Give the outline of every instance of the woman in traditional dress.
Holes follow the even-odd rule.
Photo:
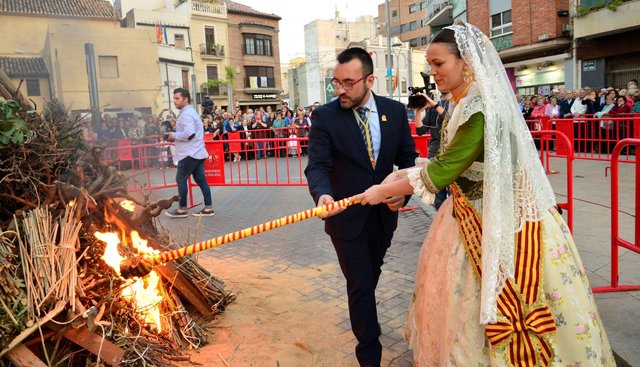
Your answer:
[[[453,96],[442,130],[442,146],[438,155],[423,166],[393,172],[381,185],[375,185],[357,197],[364,204],[378,205],[386,197],[416,193],[427,203],[432,203],[437,192],[448,186],[453,194],[442,206],[433,222],[422,247],[417,268],[415,294],[408,314],[405,334],[413,350],[415,366],[615,366],[611,350],[599,317],[588,280],[568,227],[556,209],[554,194],[542,168],[533,140],[523,119],[503,66],[491,41],[474,26],[458,21],[435,36],[428,49],[427,60],[431,66],[430,73],[440,89],[451,91]],[[430,108],[437,104],[426,96]]]

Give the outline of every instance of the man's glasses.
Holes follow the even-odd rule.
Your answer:
[[[365,79],[372,74],[367,74],[369,75],[366,75],[361,78],[354,81],[346,80],[348,81],[340,81],[335,78],[332,79],[331,82],[336,88],[341,88],[345,90],[349,90],[353,89],[354,85],[359,82]]]

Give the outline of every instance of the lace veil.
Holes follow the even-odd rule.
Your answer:
[[[497,298],[504,285],[506,277],[514,277],[514,255],[515,234],[519,232],[522,221],[539,221],[544,213],[555,204],[554,194],[540,162],[534,143],[520,111],[512,88],[498,54],[491,41],[475,26],[458,20],[453,25],[445,28],[454,30],[457,46],[463,59],[472,72],[484,105],[483,110],[485,120],[483,205],[482,214],[483,237],[482,242],[482,266],[480,322],[485,324],[497,322]]]

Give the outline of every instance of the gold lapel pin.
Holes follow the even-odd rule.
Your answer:
[[[382,122],[386,122],[387,120],[386,114],[385,116],[384,113],[381,117]]]

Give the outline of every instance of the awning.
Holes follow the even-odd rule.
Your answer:
[[[242,106],[253,105],[266,105],[281,104],[282,100],[275,99],[263,100],[265,99],[262,99],[258,100],[242,100],[238,101],[238,104]]]

